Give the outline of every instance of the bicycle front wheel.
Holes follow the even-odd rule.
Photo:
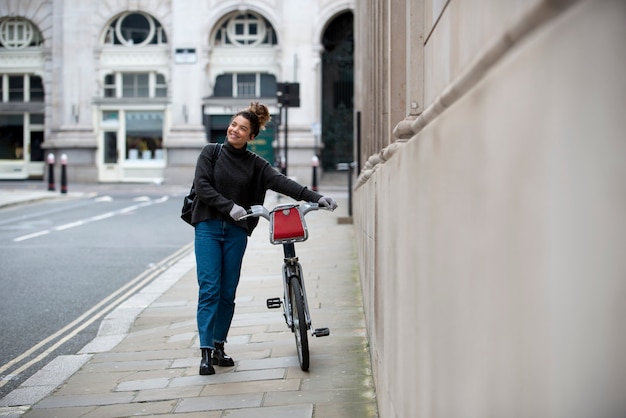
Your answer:
[[[298,355],[300,366],[303,371],[307,371],[309,367],[309,353],[307,327],[305,312],[304,296],[297,276],[293,276],[290,281],[290,298],[291,312],[293,320],[293,330],[295,337]]]

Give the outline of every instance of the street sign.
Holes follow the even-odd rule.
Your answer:
[[[197,57],[195,48],[175,48],[174,61],[177,64],[193,64],[197,62]]]

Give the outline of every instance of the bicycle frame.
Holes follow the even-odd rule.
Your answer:
[[[242,219],[249,217],[262,217],[270,221],[270,242],[276,245],[280,244],[283,246],[284,260],[282,268],[283,290],[283,298],[269,298],[266,302],[268,308],[274,308],[283,307],[283,314],[288,328],[294,333],[300,366],[303,371],[309,370],[309,350],[307,334],[310,330],[311,336],[317,337],[328,336],[330,332],[328,328],[321,328],[313,329],[306,292],[302,267],[295,251],[295,243],[304,241],[309,237],[304,217],[308,212],[320,209],[320,205],[313,203],[287,204],[277,206],[270,211],[260,205],[251,207],[247,214]]]

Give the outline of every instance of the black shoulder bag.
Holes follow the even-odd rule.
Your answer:
[[[193,181],[189,194],[184,197],[182,209],[181,214],[181,218],[188,224],[192,225],[191,220],[192,219],[193,205],[196,195],[194,186]],[[216,144],[213,150],[212,159],[212,167],[214,168],[222,146],[221,144]]]

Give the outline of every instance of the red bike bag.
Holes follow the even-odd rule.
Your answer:
[[[279,244],[304,241],[308,238],[308,233],[305,222],[303,217],[298,209],[297,205],[288,204],[278,206],[272,210],[270,221],[270,241],[274,244]]]

